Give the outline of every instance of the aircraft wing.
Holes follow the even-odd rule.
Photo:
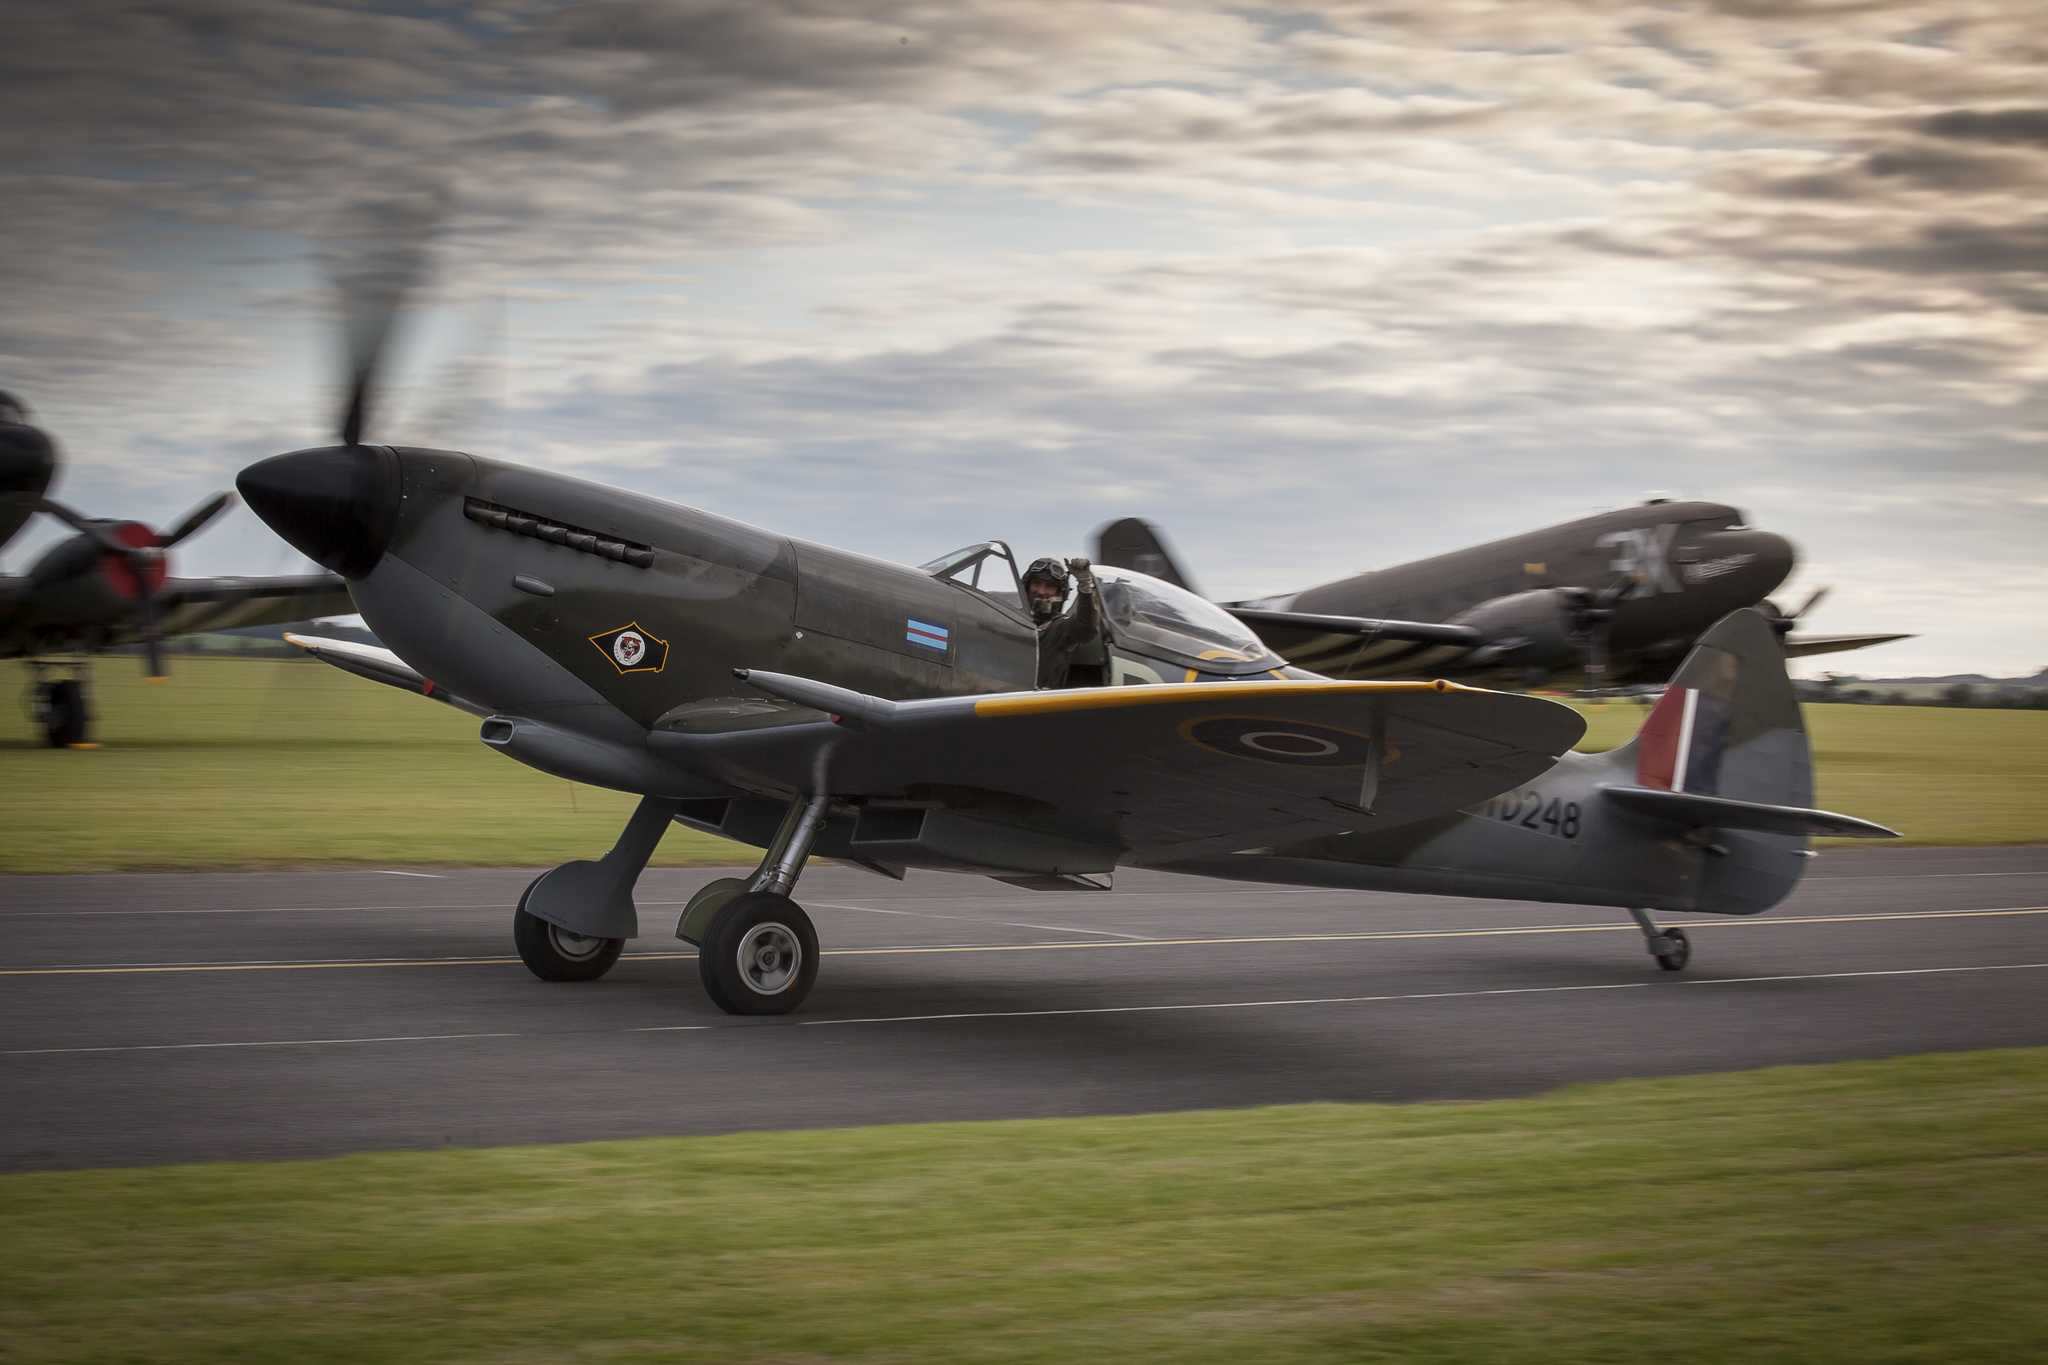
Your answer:
[[[734,786],[765,793],[827,789],[839,797],[921,804],[1125,859],[1235,850],[1320,834],[1390,826],[1456,810],[1546,772],[1583,733],[1584,723],[1571,709],[1543,699],[1437,682],[1272,681],[1073,689],[893,702],[787,674],[742,674],[752,687],[819,716],[777,725],[719,725],[702,713],[652,736],[653,748]]]
[[[1441,667],[1468,653],[1483,641],[1480,632],[1470,627],[1440,623],[1304,613],[1245,606],[1224,607],[1251,628],[1274,653],[1301,667],[1351,677],[1396,673],[1411,675]]]
[[[406,663],[393,651],[379,646],[286,633],[284,639],[288,643],[325,663],[362,678],[443,702],[481,717],[491,714],[489,709],[472,703],[442,688]]]
[[[1788,657],[1795,658],[1852,650],[1914,637],[1910,634],[1894,633],[1822,635],[1802,635],[1794,633],[1785,636],[1783,642]]]
[[[164,584],[157,596],[161,633],[168,637],[253,626],[288,623],[356,611],[342,579],[329,573],[290,576],[252,577],[170,578]],[[142,639],[139,618],[112,632],[111,644],[135,643]]]

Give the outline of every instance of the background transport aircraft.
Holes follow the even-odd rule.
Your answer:
[[[1739,510],[1722,504],[1655,498],[1641,504],[1283,595],[1223,604],[1276,652],[1296,665],[1339,678],[1447,677],[1518,687],[1615,687],[1663,683],[1701,633],[1732,610],[1756,605],[1783,637],[1788,657],[1803,657],[1909,638],[1900,634],[1817,635],[1796,633],[1795,626],[1826,594],[1821,588],[1789,614],[1767,598],[1789,576],[1797,556],[1787,538],[1749,526]],[[1156,526],[1128,517],[1096,532],[1096,558],[1193,588]]]
[[[0,576],[0,659],[26,658],[31,666],[32,707],[47,743],[57,747],[86,745],[92,716],[83,660],[111,646],[142,644],[148,677],[167,676],[160,641],[179,635],[235,627],[297,621],[353,611],[341,580],[331,574],[255,577],[178,578],[170,576],[167,551],[201,529],[232,504],[233,494],[222,493],[204,502],[167,531],[159,532],[139,521],[86,517],[44,496],[60,465],[56,444],[15,397],[0,392],[0,548],[39,512],[63,521],[77,533],[45,549],[24,576]]]
[[[977,873],[1028,887],[1093,887],[1120,865],[1256,880],[1614,905],[1634,915],[1660,967],[1683,968],[1690,945],[1649,917],[1660,909],[1751,915],[1775,905],[1800,879],[1809,834],[1890,835],[1881,826],[1813,809],[1810,753],[1776,629],[1757,611],[1738,611],[1704,634],[1633,743],[1606,755],[1573,754],[1584,719],[1551,700],[1438,682],[1329,681],[1288,667],[1230,614],[1187,591],[1134,571],[1103,568],[1104,618],[1123,671],[1176,681],[1036,691],[1038,637],[1016,588],[1013,556],[995,540],[916,569],[812,544],[674,503],[455,451],[366,444],[362,436],[382,326],[358,343],[338,445],[283,454],[244,469],[237,484],[253,510],[287,542],[347,579],[352,600],[386,648],[308,640],[305,646],[339,667],[482,715],[481,740],[538,770],[642,797],[610,853],[542,872],[513,908],[513,940],[529,971],[552,983],[601,978],[640,931],[633,886],[672,821],[764,849],[750,877],[716,879],[690,897],[674,932],[695,946],[706,995],[731,1014],[781,1014],[800,1006],[820,968],[816,929],[791,894],[814,851],[899,879],[909,867]]]

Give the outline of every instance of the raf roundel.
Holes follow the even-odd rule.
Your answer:
[[[622,626],[589,636],[590,642],[599,649],[620,674],[648,672],[659,673],[665,668],[668,646],[666,641],[654,636],[635,621]]]
[[[1363,765],[1368,761],[1372,741],[1368,735],[1317,724],[1260,717],[1211,717],[1193,723],[1184,729],[1185,737],[1204,748],[1235,757],[1286,765],[1342,767]]]

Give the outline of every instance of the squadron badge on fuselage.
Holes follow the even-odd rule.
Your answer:
[[[660,673],[665,666],[669,643],[654,636],[638,625],[638,621],[587,637],[594,646],[600,650],[620,674],[643,672]]]

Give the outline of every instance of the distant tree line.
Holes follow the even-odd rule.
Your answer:
[[[1976,683],[1961,681],[1939,686],[1886,683],[1832,675],[1819,680],[1795,680],[1794,687],[1800,701],[1858,704],[2004,709],[2048,709],[2048,673],[2033,679],[2014,681],[1999,680]]]

